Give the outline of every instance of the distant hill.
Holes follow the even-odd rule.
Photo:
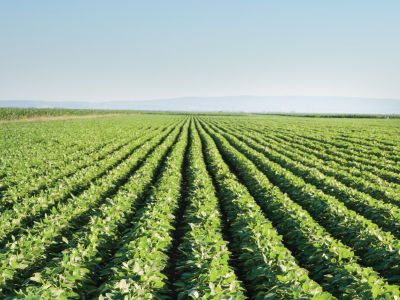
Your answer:
[[[168,111],[213,111],[236,112],[283,112],[288,113],[292,112],[303,113],[328,113],[363,114],[400,114],[400,100],[392,99],[357,98],[351,97],[319,97],[297,96],[267,97],[245,96],[232,96],[228,97],[188,97],[168,99],[163,99],[140,101],[87,102],[64,101],[62,102],[50,101],[6,100],[0,101],[0,107],[39,108],[58,108],[81,109],[100,109],[123,110],[145,110]]]

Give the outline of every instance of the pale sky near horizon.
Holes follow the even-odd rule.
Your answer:
[[[139,100],[193,96],[224,96],[243,95],[266,96],[305,95],[312,96],[341,96],[400,99],[400,1],[340,0],[269,0],[159,1],[92,1],[42,1],[0,1],[0,100],[96,101]]]

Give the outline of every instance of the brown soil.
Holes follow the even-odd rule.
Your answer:
[[[41,116],[30,118],[21,119],[13,120],[0,120],[0,123],[17,122],[24,122],[39,121],[43,121],[62,120],[71,119],[84,118],[88,118],[107,117],[116,116],[127,115],[125,114],[106,114],[104,115],[98,115],[78,116],[67,116],[49,117]]]

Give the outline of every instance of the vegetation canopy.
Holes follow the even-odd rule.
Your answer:
[[[395,119],[361,118],[325,118],[246,114],[135,113],[125,111],[125,115],[102,118],[57,120],[49,122],[9,122],[0,125],[0,299],[315,299],[400,299],[400,121]],[[3,108],[1,118],[9,120],[35,115],[38,111],[7,114]],[[115,111],[68,111],[72,115],[109,115]],[[66,115],[64,110],[48,110],[50,116]]]

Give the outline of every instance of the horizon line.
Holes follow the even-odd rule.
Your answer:
[[[268,96],[241,95],[232,95],[230,96],[186,96],[167,98],[156,98],[144,100],[117,100],[97,101],[93,101],[71,100],[49,100],[15,99],[10,99],[6,100],[2,99],[0,101],[32,101],[55,102],[83,102],[96,103],[119,102],[117,101],[126,102],[152,101],[159,100],[169,100],[189,98],[226,98],[243,97],[266,98],[274,98],[278,97],[282,98],[289,97],[298,97],[321,98],[345,98],[362,99],[385,100],[393,100],[400,101],[400,99],[394,98],[382,98],[370,97],[348,96],[312,96],[302,95]]]

